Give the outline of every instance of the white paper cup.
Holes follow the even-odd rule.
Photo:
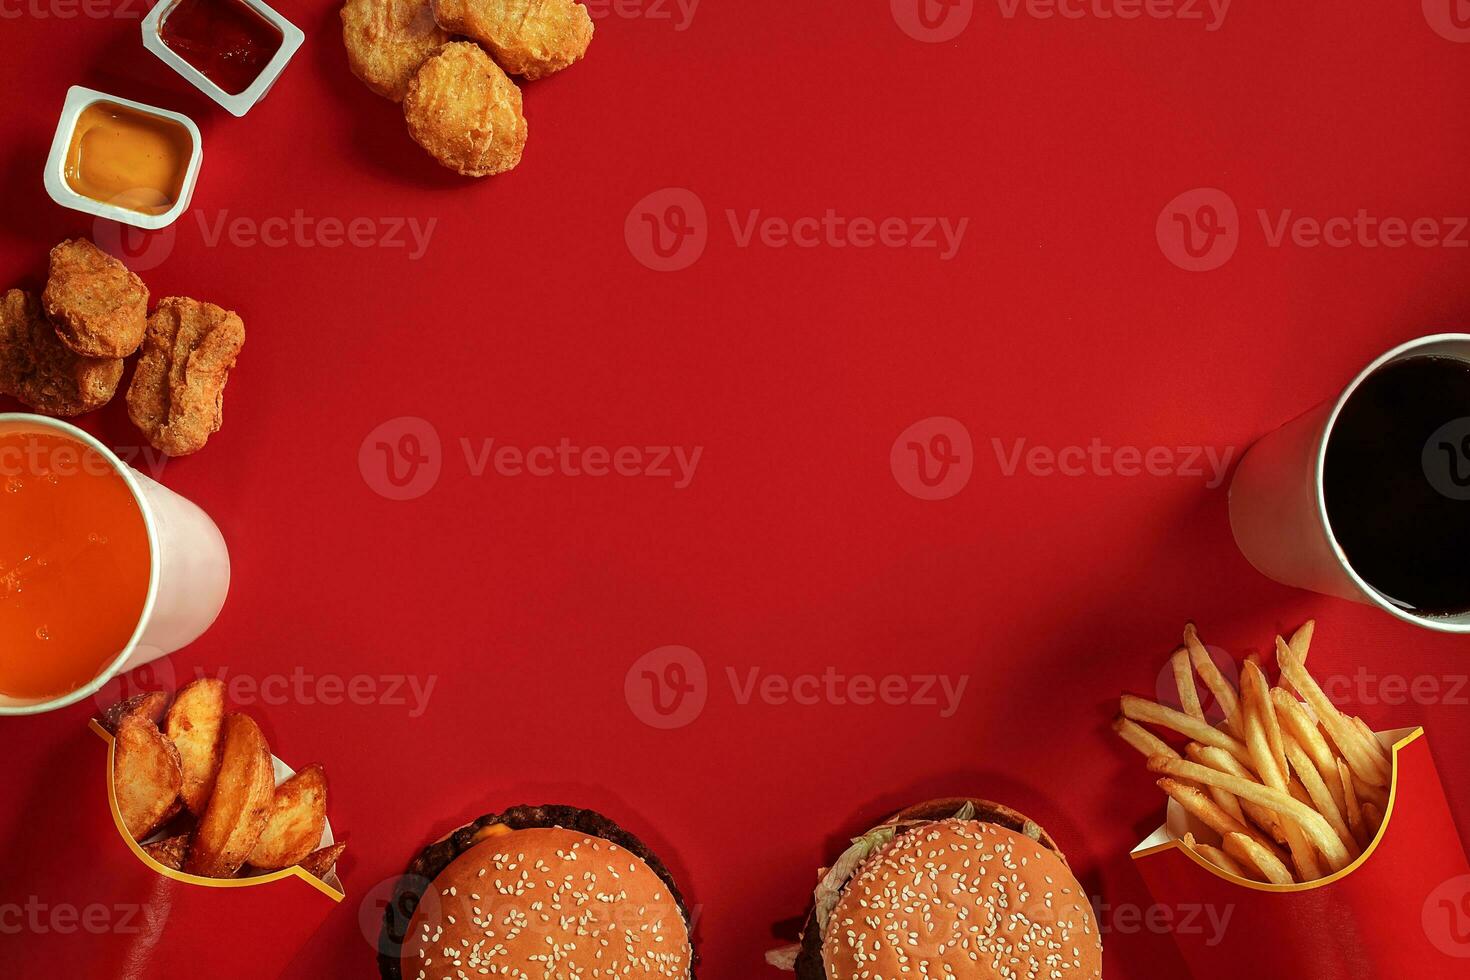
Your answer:
[[[1231,525],[1237,545],[1251,564],[1266,576],[1284,584],[1376,606],[1405,621],[1443,632],[1470,633],[1470,612],[1446,616],[1429,616],[1401,607],[1368,584],[1351,566],[1331,528],[1325,503],[1324,474],[1328,442],[1344,406],[1365,380],[1390,363],[1426,356],[1449,357],[1470,362],[1470,334],[1438,334],[1412,340],[1382,355],[1358,374],[1334,401],[1322,404],[1259,440],[1244,456],[1233,479],[1229,495]]]
[[[60,420],[23,413],[0,413],[0,427],[17,424],[51,430],[96,451],[126,482],[143,515],[150,548],[150,578],[146,598],[135,631],[126,646],[88,684],[53,699],[21,699],[0,695],[0,715],[36,714],[69,705],[93,695],[112,678],[189,645],[214,623],[224,604],[230,583],[230,565],[227,547],[218,527],[197,505],[126,465],[107,447],[85,431]]]

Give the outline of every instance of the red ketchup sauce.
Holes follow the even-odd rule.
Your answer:
[[[227,93],[235,96],[246,90],[261,73],[282,44],[283,36],[277,28],[241,0],[180,0],[163,18],[159,31],[161,41]]]

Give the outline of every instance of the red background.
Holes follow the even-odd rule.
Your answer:
[[[41,168],[67,86],[79,83],[188,113],[200,123],[207,152],[194,206],[206,218],[437,218],[427,255],[411,262],[404,249],[209,243],[192,213],[180,220],[164,261],[143,273],[155,296],[188,294],[239,310],[250,336],[227,394],[226,425],[199,456],[168,464],[160,479],[208,509],[230,540],[236,582],[215,629],[158,669],[176,681],[223,668],[251,682],[301,671],[326,681],[408,674],[436,685],[426,711],[322,696],[245,702],[290,764],[326,763],[348,897],[291,975],[370,973],[373,953],[357,925],[359,902],[427,842],[477,814],[522,802],[565,801],[603,809],[656,845],[701,911],[698,934],[709,978],[768,975],[760,954],[807,904],[817,869],[851,836],[914,799],[968,792],[1028,811],[1062,842],[1088,889],[1113,908],[1150,901],[1126,854],[1163,812],[1151,780],[1106,729],[1121,689],[1149,692],[1187,617],[1211,641],[1238,653],[1316,615],[1319,672],[1463,679],[1466,643],[1264,581],[1232,547],[1224,493],[1196,477],[1004,476],[991,444],[1240,447],[1337,389],[1370,358],[1406,337],[1470,321],[1465,249],[1268,246],[1255,213],[1448,217],[1470,213],[1465,112],[1470,50],[1431,31],[1419,4],[1234,4],[1219,31],[1181,20],[1005,17],[988,2],[954,42],[925,44],[903,33],[885,3],[703,3],[686,31],[665,20],[604,16],[586,63],[526,88],[529,149],[514,174],[475,183],[439,169],[407,138],[398,110],[349,75],[334,5],[284,0],[309,40],[269,98],[243,119],[230,118],[141,48],[136,18],[57,18],[58,0],[7,0],[0,38],[4,125],[0,282],[40,289],[49,246],[94,224],[45,198]],[[469,476],[459,438],[521,445],[699,445],[704,457],[687,490],[660,479]],[[968,234],[952,262],[930,250],[738,247],[725,211],[797,218],[833,210],[850,217],[968,216]],[[847,674],[968,674],[970,686],[952,718],[931,707],[738,703],[724,672],[819,673],[830,665]],[[52,806],[47,773],[91,745],[86,706],[3,723],[8,788],[0,830],[13,843]],[[623,678],[637,657],[669,643],[693,648],[710,668],[709,705],[688,728],[659,732],[629,711]],[[630,254],[623,225],[636,202],[665,186],[694,190],[710,213],[709,249],[688,270],[657,274]],[[1220,270],[1191,274],[1170,263],[1154,236],[1165,203],[1194,187],[1222,188],[1241,210],[1240,249]],[[401,415],[428,419],[445,443],[443,477],[424,497],[398,503],[376,494],[359,470],[358,449],[375,426]],[[975,440],[974,478],[949,500],[915,500],[890,472],[889,447],[910,423],[936,414],[961,420]],[[1360,708],[1377,728],[1424,724],[1460,818],[1470,820],[1470,713],[1459,698]],[[1117,927],[1105,937],[1109,978],[1173,978],[1183,971],[1169,935]],[[120,447],[137,446],[120,399],[86,424]]]

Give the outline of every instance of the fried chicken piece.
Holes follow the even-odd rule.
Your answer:
[[[341,10],[344,43],[352,72],[374,92],[395,102],[403,102],[411,78],[426,59],[451,38],[435,21],[429,0],[347,0]]]
[[[527,137],[527,124],[522,112],[522,96],[517,86],[477,44],[462,41],[448,43],[422,65],[410,83],[403,107],[410,135],[441,164],[466,176],[485,176],[508,171],[519,164]]]
[[[575,0],[432,0],[435,19],[445,30],[469,37],[485,45],[506,72],[534,80],[563,69],[583,57],[592,39],[594,26],[586,7]]]
[[[63,343],[77,353],[88,357],[117,358],[130,356],[141,343],[146,326],[148,291],[141,279],[118,260],[83,238],[63,242],[51,250],[49,278],[42,297],[42,303]]]
[[[32,294],[14,288],[0,297],[0,391],[17,399],[41,414],[60,417],[80,415],[105,405],[113,396],[124,372],[121,358],[93,358],[79,355],[63,344],[50,320],[45,316],[40,301]]]
[[[244,324],[236,313],[191,298],[171,297],[162,300],[149,320],[142,353],[126,396],[130,417],[155,448],[173,457],[196,453],[221,426],[223,390],[245,340]]]

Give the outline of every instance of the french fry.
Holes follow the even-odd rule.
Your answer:
[[[1171,664],[1180,699],[1181,709],[1187,714],[1201,722],[1206,720],[1195,683],[1194,672],[1187,648],[1181,647],[1171,656]]]
[[[1245,720],[1246,746],[1252,757],[1255,769],[1266,783],[1280,789],[1285,788],[1287,767],[1281,731],[1269,693],[1269,686],[1260,665],[1247,662],[1242,675],[1243,716]]]
[[[1327,697],[1315,680],[1298,661],[1293,651],[1279,636],[1277,642],[1278,658],[1283,674],[1311,706],[1326,729],[1331,739],[1355,773],[1371,786],[1386,786],[1388,781],[1388,774],[1373,751],[1366,743],[1361,733],[1345,717]]]
[[[1185,833],[1184,844],[1210,863],[1227,872],[1246,879],[1259,880],[1253,872],[1248,870],[1234,858],[1219,848],[1198,842],[1191,833]]]
[[[1184,628],[1184,637],[1191,661],[1197,673],[1214,697],[1225,717],[1225,728],[1231,735],[1240,735],[1240,729],[1237,723],[1239,709],[1237,692],[1231,684],[1225,680],[1207,650],[1199,639],[1195,625],[1189,622]]]
[[[1283,730],[1311,760],[1321,779],[1327,787],[1340,814],[1343,812],[1343,795],[1337,769],[1337,758],[1328,742],[1298,699],[1282,688],[1276,688],[1270,694]]]
[[[1386,809],[1388,797],[1387,789],[1380,787],[1371,787],[1354,777],[1353,782],[1357,797],[1360,803],[1370,802],[1381,809]]]
[[[1219,834],[1240,833],[1257,839],[1265,847],[1275,847],[1260,833],[1230,816],[1199,788],[1176,779],[1162,778],[1157,781],[1158,786],[1190,814]]]
[[[1353,776],[1346,762],[1338,759],[1339,781],[1344,793],[1345,802],[1346,820],[1353,835],[1361,847],[1366,847],[1369,842],[1356,793]]]
[[[1351,716],[1350,720],[1365,740],[1376,752],[1382,764],[1391,775],[1392,769],[1392,759],[1389,750],[1385,749],[1377,735],[1367,723],[1360,716]]]
[[[1362,810],[1366,833],[1370,840],[1376,836],[1382,825],[1384,813],[1371,803],[1363,803]]]
[[[1228,813],[1243,824],[1247,822],[1247,817],[1243,811],[1240,802],[1231,794],[1224,790],[1214,787],[1210,787],[1209,792],[1212,798]],[[1210,764],[1205,761],[1204,747],[1195,742],[1190,742],[1186,749],[1186,754],[1191,760],[1201,764]],[[1212,751],[1220,752],[1226,759],[1230,759],[1229,754],[1217,749]]]
[[[1225,773],[1253,782],[1257,782],[1256,776],[1231,755],[1217,748],[1205,746],[1201,748],[1195,761]],[[1243,813],[1275,841],[1282,844],[1286,844],[1286,836],[1282,822],[1274,812],[1248,800],[1239,800]]]
[[[1247,766],[1251,766],[1251,758],[1246,748],[1240,741],[1217,729],[1186,714],[1137,696],[1123,695],[1120,701],[1123,715],[1134,721],[1154,724],[1175,731],[1203,744],[1221,748],[1234,756]]]
[[[1126,742],[1146,757],[1158,754],[1169,755],[1179,759],[1179,753],[1165,742],[1135,722],[1121,715],[1113,722],[1113,730]]]
[[[1280,859],[1247,835],[1239,834],[1229,834],[1224,837],[1224,847],[1227,853],[1256,869],[1259,879],[1274,884],[1286,885],[1294,883],[1295,879]]]
[[[1289,791],[1288,773],[1283,751],[1278,760],[1277,748],[1281,743],[1281,735],[1263,671],[1256,663],[1247,662],[1242,675],[1242,709],[1247,745],[1264,785],[1279,791]],[[1305,881],[1321,877],[1321,869],[1303,832],[1288,814],[1283,816],[1278,810],[1278,817],[1282,817],[1282,829],[1299,879]],[[1272,729],[1276,745],[1272,744]]]
[[[1170,759],[1165,756],[1154,756],[1149,761],[1149,771],[1162,775],[1194,781],[1204,786],[1215,785],[1228,790],[1244,801],[1249,800],[1274,811],[1285,820],[1295,821],[1324,856],[1334,871],[1349,863],[1348,852],[1325,819],[1309,806],[1302,804],[1288,793],[1187,761]]]
[[[1315,630],[1315,620],[1308,620],[1293,634],[1289,642],[1289,646],[1296,655],[1300,663],[1305,667]]]
[[[1361,851],[1333,796],[1314,763],[1294,739],[1289,738],[1286,744],[1286,750],[1289,762],[1314,806],[1332,826],[1354,860]]]

